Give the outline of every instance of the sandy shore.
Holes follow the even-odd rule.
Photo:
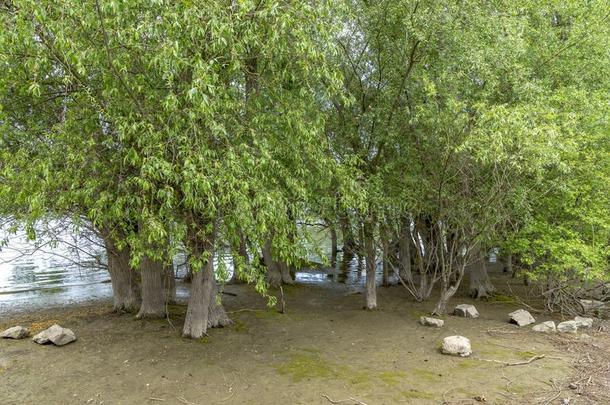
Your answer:
[[[443,329],[420,326],[417,320],[433,308],[433,303],[414,303],[400,286],[379,289],[380,311],[368,312],[361,309],[363,296],[338,287],[286,286],[287,314],[265,307],[265,300],[244,285],[229,285],[226,290],[235,294],[225,296],[224,303],[235,323],[232,327],[212,330],[209,337],[196,341],[180,338],[180,330],[186,307],[182,305],[170,306],[170,320],[138,321],[130,314],[112,314],[110,303],[105,301],[58,309],[16,313],[0,319],[0,329],[17,324],[40,330],[54,323],[74,329],[79,339],[66,347],[38,346],[29,339],[20,341],[0,340],[0,403],[7,404],[329,404],[338,401],[342,404],[467,404],[471,403],[516,404],[557,403],[570,397],[570,404],[608,403],[608,364],[610,341],[607,333],[593,331],[568,337],[533,333],[529,327],[521,329],[507,323],[507,314],[520,306],[506,299],[477,303],[461,295],[451,303],[475,303],[482,317],[473,320],[447,316]],[[440,354],[439,347],[441,339],[454,333],[471,338],[474,354],[469,358],[458,358]],[[510,366],[505,363],[524,362],[538,355],[546,356],[527,364]],[[579,367],[585,352],[592,360],[588,367]],[[591,373],[591,382],[585,374],[587,369],[598,373]],[[541,321],[554,317],[534,315]]]

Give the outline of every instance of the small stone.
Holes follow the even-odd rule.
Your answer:
[[[520,327],[535,323],[535,319],[533,317],[528,311],[521,309],[509,313],[510,322],[516,324]]]
[[[593,325],[593,319],[588,317],[575,316],[574,320],[577,324],[578,329],[579,328],[591,328]]]
[[[430,326],[439,328],[443,326],[444,325],[444,321],[443,320],[429,317],[421,316],[420,319],[420,324],[424,325],[425,326]]]
[[[557,329],[559,332],[568,333],[576,333],[578,328],[578,325],[576,321],[570,320],[572,321],[568,321],[562,322],[557,325]]]
[[[26,328],[21,326],[15,326],[8,329],[7,329],[0,333],[0,338],[21,339],[25,338],[25,337],[29,336],[29,329]]]
[[[442,348],[442,353],[452,355],[458,355],[462,357],[467,357],[472,353],[470,340],[468,338],[461,336],[450,336],[443,339]]]
[[[39,344],[46,344],[50,342],[58,346],[62,346],[67,344],[76,340],[76,337],[73,331],[55,324],[49,328],[41,332],[33,337],[33,341]]]
[[[554,322],[552,321],[545,321],[532,327],[532,330],[536,332],[543,332],[547,333],[556,331],[556,326]]]
[[[578,387],[575,383],[571,383],[568,385],[568,389],[569,388],[573,390],[577,389]]]
[[[479,314],[475,306],[470,304],[460,304],[455,307],[454,311],[454,315],[462,317],[471,318],[478,318]]]

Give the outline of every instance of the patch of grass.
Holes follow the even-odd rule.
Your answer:
[[[385,371],[378,374],[378,378],[384,382],[386,384],[390,386],[394,386],[400,383],[402,379],[404,379],[407,375],[405,372],[401,371]]]
[[[431,393],[426,392],[413,389],[406,391],[401,391],[401,396],[406,399],[433,399],[434,395]]]
[[[415,317],[419,322],[419,318],[422,316],[431,316],[429,312],[421,310],[413,309],[408,310],[408,312],[409,315]]]
[[[475,360],[469,359],[461,359],[455,366],[454,368],[461,369],[468,369],[477,368],[481,363]]]
[[[523,351],[515,353],[517,356],[525,360],[527,360],[537,355],[539,353],[535,353],[530,351]]]
[[[247,333],[248,331],[248,326],[243,322],[238,320],[234,320],[233,326],[233,330],[239,333]]]
[[[176,317],[181,317],[185,316],[187,308],[186,306],[182,305],[178,305],[172,304],[174,305],[168,305],[167,309],[168,313],[171,318]]]
[[[412,370],[412,372],[415,376],[419,378],[427,381],[436,382],[441,378],[438,373],[433,372],[428,370],[420,369],[416,369]]]
[[[518,303],[515,297],[499,293],[495,293],[490,299],[490,302],[495,303],[512,304],[516,304]]]
[[[280,312],[273,308],[269,308],[269,309],[253,312],[255,317],[258,319],[265,319],[274,318],[279,316],[282,315]]]
[[[326,362],[319,356],[307,353],[299,353],[295,354],[292,354],[287,362],[278,366],[278,372],[283,375],[288,375],[296,382],[302,381],[306,379],[315,378],[328,378],[335,377],[336,373],[331,364]]]
[[[319,349],[301,349],[301,352],[292,354],[287,362],[281,364],[276,367],[278,372],[283,375],[289,376],[293,381],[298,382],[308,379],[317,378],[330,378],[342,380],[352,385],[364,386],[374,381],[376,376],[374,372],[368,371],[356,370],[348,366],[335,364],[322,358],[319,353]]]
[[[211,342],[209,336],[204,336],[196,341],[199,343],[202,344],[209,344]]]

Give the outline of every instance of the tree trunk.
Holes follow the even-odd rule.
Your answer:
[[[295,283],[290,273],[290,269],[287,263],[282,261],[279,262],[276,262],[276,264],[279,268],[280,270],[282,283],[291,285]]]
[[[413,280],[411,264],[411,237],[410,224],[407,216],[401,225],[401,234],[399,240],[399,245],[400,267],[399,274],[402,279],[406,282],[412,282]]]
[[[337,250],[338,252],[337,243],[337,234],[336,229],[334,225],[331,225],[330,229],[331,243],[331,267],[335,267],[336,266],[337,258]]]
[[[207,335],[208,322],[210,318],[210,307],[211,301],[214,297],[213,290],[215,283],[213,264],[213,257],[211,252],[209,258],[202,268],[194,272],[188,304],[186,317],[183,329],[183,337],[197,339]]]
[[[176,303],[176,287],[175,272],[173,264],[168,264],[164,266],[164,280],[165,292],[166,294],[165,299],[167,303]]]
[[[432,314],[435,315],[441,315],[445,314],[448,301],[453,297],[459,286],[460,285],[454,285],[447,287],[444,284],[441,288],[441,293],[438,301]]]
[[[138,272],[132,270],[129,264],[130,258],[130,250],[127,246],[120,252],[110,237],[104,237],[108,261],[108,269],[110,274],[113,292],[113,311],[118,312],[136,312],[141,304],[140,285],[140,276]]]
[[[137,317],[138,319],[147,318],[160,318],[166,316],[165,302],[164,279],[164,267],[161,261],[153,260],[146,256],[141,259],[140,265],[142,281],[142,302]]]
[[[210,328],[224,327],[229,325],[233,323],[226,313],[223,306],[220,301],[220,297],[218,293],[218,288],[216,284],[216,280],[214,278],[213,282],[211,296],[209,306],[207,327]]]
[[[366,288],[366,309],[372,310],[377,308],[376,283],[376,258],[374,242],[374,225],[371,220],[367,220],[363,227],[363,234],[365,251],[366,261],[366,280],[365,284]]]
[[[272,244],[271,239],[267,239],[262,249],[263,259],[267,268],[266,279],[270,286],[274,288],[279,287],[282,283],[287,284],[295,284],[290,273],[288,265],[284,262],[279,262],[274,260],[272,252]]]
[[[282,282],[282,276],[279,268],[276,263],[273,259],[271,247],[271,240],[267,239],[262,249],[263,259],[267,268],[266,279],[271,288],[272,287],[275,288],[280,286]]]
[[[510,253],[509,252],[506,256],[505,260],[506,262],[504,267],[503,272],[506,273],[513,275],[513,263],[512,254]]]
[[[486,298],[495,292],[495,288],[491,282],[488,275],[486,263],[486,258],[483,252],[479,252],[476,261],[470,268],[470,279],[469,292],[470,296],[477,299]]]
[[[342,215],[341,215],[339,220],[341,229],[343,245],[342,249],[343,253],[348,252],[354,253],[355,243],[353,232],[349,218],[346,212]]]
[[[385,288],[389,286],[389,265],[390,267],[389,258],[389,244],[387,232],[384,231],[382,235],[383,240],[382,241],[382,284]]]

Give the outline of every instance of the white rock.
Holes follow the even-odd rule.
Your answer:
[[[520,327],[528,325],[536,322],[532,315],[528,311],[521,309],[509,313],[510,322],[516,324]]]
[[[25,337],[29,336],[29,329],[26,328],[21,326],[14,326],[0,333],[0,338],[21,339],[25,338]]]
[[[536,332],[555,332],[556,330],[556,326],[554,322],[552,321],[546,321],[532,327],[532,330]]]
[[[429,317],[421,316],[420,319],[420,324],[427,326],[437,327],[439,328],[443,326],[444,325],[444,321],[443,320]]]
[[[472,353],[470,340],[468,338],[461,336],[450,336],[443,339],[442,348],[442,353],[452,355],[458,355],[462,357],[467,357]]]
[[[49,328],[41,332],[33,337],[34,342],[41,344],[45,344],[50,342],[58,346],[62,346],[67,344],[76,340],[76,337],[73,331],[55,324]]]
[[[479,314],[477,310],[474,305],[468,304],[460,304],[455,307],[454,311],[454,315],[462,317],[471,318],[478,318]]]
[[[569,333],[573,333],[577,332],[578,326],[577,322],[573,320],[559,323],[557,326],[557,330],[560,332]]]
[[[579,328],[591,328],[593,324],[593,319],[588,317],[575,316],[574,320],[577,324],[578,329]]]

